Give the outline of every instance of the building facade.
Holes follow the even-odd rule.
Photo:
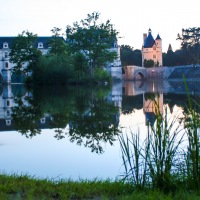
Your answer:
[[[11,83],[11,71],[15,64],[10,62],[9,53],[10,53],[13,40],[16,37],[0,37],[0,78],[1,82]],[[35,45],[36,45],[35,47],[39,49],[42,53],[43,54],[47,54],[50,48],[49,47],[48,43],[51,38],[52,37],[38,37]]]
[[[153,60],[154,62],[154,66],[161,67],[159,66],[163,66],[162,55],[162,40],[158,34],[155,40],[154,39],[151,32],[151,29],[149,29],[148,34],[148,36],[145,32],[143,35],[142,55],[142,67],[145,67],[145,60]]]
[[[11,71],[15,64],[10,62],[9,54],[11,50],[12,44],[12,42],[15,37],[0,37],[0,83],[2,82],[11,83]],[[111,76],[117,77],[120,78],[122,77],[121,68],[120,54],[119,49],[120,49],[117,43],[117,39],[116,41],[114,41],[109,50],[109,51],[114,52],[116,52],[118,56],[117,57],[112,63],[107,63],[107,65],[103,67],[110,72],[111,72]],[[44,36],[45,37],[39,36],[37,39],[35,46],[35,48],[39,49],[42,53],[43,55],[48,53],[50,49],[49,42],[52,37],[48,37]],[[64,38],[60,38],[64,40],[65,42]],[[120,70],[119,68],[120,66]]]

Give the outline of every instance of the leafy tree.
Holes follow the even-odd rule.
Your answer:
[[[188,62],[184,64],[200,63],[200,27],[192,27],[194,28],[182,29],[182,35],[178,34],[177,40],[180,40],[181,42],[181,48],[183,51],[185,58],[187,58],[186,62]]]
[[[120,59],[121,57],[122,66],[133,65],[141,66],[142,61],[142,57],[141,50],[135,49],[137,50],[133,50],[133,47],[132,47],[128,45],[121,45],[120,50]]]
[[[72,64],[71,58],[67,56],[55,55],[53,54],[49,56],[42,56],[40,59],[38,64],[34,67],[32,76],[33,80],[33,83],[36,85],[65,85],[68,83],[69,79],[73,78],[75,73],[74,72],[74,68]]]
[[[110,20],[108,20],[104,23],[98,23],[99,18],[100,14],[97,12],[93,12],[92,14],[88,14],[86,19],[81,20],[80,23],[76,22],[73,23],[73,26],[67,26],[66,33],[67,37],[67,41],[72,53],[78,53],[78,52],[84,55],[87,61],[87,64],[89,68],[89,72],[91,77],[94,77],[94,69],[96,68],[105,66],[108,62],[112,62],[117,56],[117,53],[109,50],[114,42],[116,42],[116,38],[118,33],[113,27],[113,26],[110,22]]]
[[[30,72],[36,64],[38,62],[40,55],[41,57],[41,53],[36,47],[37,35],[34,34],[28,31],[24,31],[15,38],[13,40],[11,47],[11,51],[9,55],[10,57],[10,61],[15,64],[16,64],[13,69],[14,71],[23,72]]]
[[[50,54],[57,55],[63,55],[67,54],[67,47],[66,43],[64,39],[61,35],[60,33],[61,29],[56,27],[55,27],[50,31],[53,33],[52,37],[49,41],[48,43],[50,48]]]
[[[133,64],[137,66],[141,66],[142,62],[142,55],[141,50],[136,49],[136,50],[133,51],[133,58],[134,56],[133,60]]]
[[[144,67],[148,68],[153,67],[154,67],[155,64],[153,60],[152,59],[148,60],[145,59],[144,62]]]
[[[121,45],[120,48],[120,55],[122,66],[124,66],[133,65],[134,61],[133,51],[133,47],[132,47],[128,45]]]

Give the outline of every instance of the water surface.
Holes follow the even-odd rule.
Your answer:
[[[179,109],[183,111],[187,100],[184,83],[176,82],[160,82],[152,81],[150,82],[120,82],[114,83],[112,87],[106,86],[98,86],[90,88],[78,87],[64,87],[36,88],[30,91],[26,90],[23,85],[9,85],[1,87],[0,106],[0,153],[1,171],[7,173],[27,174],[39,178],[48,178],[56,180],[62,178],[71,178],[75,180],[80,178],[87,179],[92,179],[96,178],[103,179],[109,178],[113,180],[123,173],[123,169],[118,135],[135,131],[140,130],[141,138],[145,138],[147,133],[147,123],[155,123],[155,115],[151,101],[152,97],[159,103],[160,108],[167,107],[172,114]],[[192,82],[188,83],[191,95],[198,99],[199,92],[198,83]]]

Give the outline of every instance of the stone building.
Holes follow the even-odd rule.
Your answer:
[[[142,67],[144,67],[144,61],[147,60],[153,60],[154,62],[154,66],[161,66],[163,65],[162,56],[162,40],[158,34],[155,40],[154,39],[151,32],[151,28],[150,30],[149,28],[148,35],[145,33],[143,34],[143,38],[142,55]]]
[[[11,50],[12,42],[15,37],[0,37],[0,78],[1,82],[2,80],[7,83],[10,83],[11,81],[11,71],[15,64],[10,62],[9,55],[9,54]],[[36,46],[35,47],[39,49],[42,53],[43,54],[47,54],[49,50],[49,48],[48,41],[52,38],[50,37],[38,37],[36,42]]]

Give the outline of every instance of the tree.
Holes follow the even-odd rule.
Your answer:
[[[133,51],[133,47],[132,47],[128,45],[121,45],[120,48],[120,55],[122,66],[134,65],[133,64],[134,62],[133,57],[134,59]]]
[[[12,69],[15,71],[28,72],[32,71],[33,68],[39,60],[41,53],[36,47],[37,35],[34,34],[28,31],[24,31],[15,38],[13,40],[11,47],[11,51],[9,55],[10,57],[10,61],[15,64],[17,65]]]
[[[148,68],[153,67],[154,67],[155,64],[153,60],[152,59],[148,60],[145,59],[144,62],[144,67]]]
[[[111,46],[116,42],[117,38],[116,38],[118,33],[113,27],[113,26],[110,22],[110,20],[108,20],[104,23],[98,23],[99,18],[100,14],[97,12],[93,12],[92,14],[88,14],[86,19],[81,20],[80,23],[76,22],[73,23],[73,27],[68,25],[66,30],[67,40],[68,45],[71,50],[72,54],[80,53],[84,55],[87,61],[87,64],[89,68],[89,72],[91,77],[93,78],[94,76],[94,69],[97,68],[105,66],[108,62],[112,62],[117,56],[117,53],[115,52],[110,51]]]
[[[120,59],[121,57],[122,66],[132,65],[141,66],[142,61],[142,57],[141,50],[135,49],[137,50],[133,50],[133,47],[132,47],[128,45],[121,45],[120,50]]]
[[[49,53],[57,56],[58,55],[63,55],[67,54],[67,46],[65,41],[63,37],[62,38],[60,33],[61,29],[56,27],[54,27],[51,31],[53,34],[51,38],[48,43],[50,48],[50,52]]]
[[[182,29],[182,35],[178,34],[177,39],[181,41],[181,48],[184,52],[184,54],[187,59],[185,64],[192,64],[200,63],[200,27],[192,27],[194,28]]]

